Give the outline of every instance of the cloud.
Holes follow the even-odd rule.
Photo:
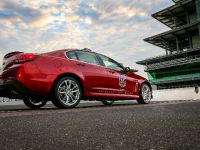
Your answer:
[[[44,2],[34,1],[20,1],[18,2],[9,0],[7,1],[1,1],[0,4],[1,8],[0,15],[1,22],[3,25],[4,21],[8,27],[12,25],[12,26],[16,26],[22,29],[35,29],[46,26],[54,21],[59,20],[60,20],[63,18],[55,17],[53,14],[59,13],[59,9],[62,9],[57,6],[57,5],[53,5],[53,1],[56,4],[56,1],[50,0],[45,0]],[[44,8],[45,4],[49,4],[46,7],[45,6]]]
[[[3,58],[4,56],[2,52],[0,52],[0,58]],[[3,59],[0,59],[0,66],[3,62]],[[0,68],[1,70],[1,66]]]
[[[138,16],[146,16],[147,15],[144,9],[143,11],[141,8],[132,8],[124,7],[120,6],[114,13],[119,14],[123,14],[121,15],[129,17]]]
[[[143,67],[135,65],[135,61],[148,57],[164,53],[161,49],[153,46],[144,42],[142,39],[160,32],[168,30],[168,28],[163,25],[152,18],[151,19],[151,14],[172,4],[167,0],[159,0],[149,1],[143,0],[139,1],[133,0],[100,0],[102,1],[94,0],[36,0],[32,1],[22,0],[0,0],[0,52],[4,54],[11,51],[18,50],[28,52],[43,52],[51,50],[67,48],[80,48],[87,47],[93,49],[94,51],[102,53],[114,58],[128,66],[141,69],[142,70]],[[141,71],[143,75],[145,74]]]

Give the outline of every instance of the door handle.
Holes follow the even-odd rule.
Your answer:
[[[110,69],[109,73],[114,74],[116,72],[111,70]]]
[[[77,63],[78,66],[80,66],[84,67],[85,65],[86,64]]]

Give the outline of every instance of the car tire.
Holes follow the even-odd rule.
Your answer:
[[[113,105],[114,101],[115,100],[103,100],[101,101],[105,106],[109,106]]]
[[[44,106],[45,104],[46,106],[47,100],[43,99],[45,100],[41,100],[39,101],[35,98],[30,98],[26,97],[28,98],[23,98],[23,101],[26,106],[32,109],[38,109]]]
[[[143,83],[141,86],[139,95],[139,99],[136,101],[140,104],[149,104],[151,100],[152,96],[152,92],[151,88],[147,83]]]
[[[52,100],[52,102],[56,107],[61,108],[73,108],[77,106],[79,104],[82,97],[82,88],[79,82],[75,78],[71,77],[64,77],[60,79],[59,79],[56,84],[55,84],[53,93],[54,97]]]

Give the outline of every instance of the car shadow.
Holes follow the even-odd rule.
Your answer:
[[[39,111],[56,110],[63,110],[65,109],[60,109],[51,104],[48,104],[43,107],[39,109],[34,110],[29,108],[24,105],[6,105],[2,106],[1,104],[0,109],[0,113],[5,112],[14,112],[18,111],[16,112],[25,111]],[[74,108],[69,108],[65,110],[73,110],[71,109],[76,110],[82,109],[95,108],[103,108],[114,107],[118,106],[116,107],[121,107],[135,105],[139,105],[138,103],[130,102],[128,103],[116,103],[111,106],[107,106],[103,105],[100,103],[82,103],[78,105],[78,106]]]

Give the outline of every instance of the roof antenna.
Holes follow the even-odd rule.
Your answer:
[[[91,51],[91,49],[87,48],[83,48],[83,50],[87,51]]]

